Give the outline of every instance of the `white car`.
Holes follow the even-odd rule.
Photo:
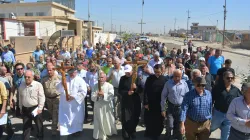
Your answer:
[[[140,42],[144,41],[148,41],[150,39],[146,36],[140,36],[139,41]]]

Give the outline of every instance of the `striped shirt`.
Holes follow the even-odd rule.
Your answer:
[[[186,94],[183,100],[183,102],[181,108],[182,109],[180,119],[183,122],[185,122],[186,117],[189,118],[194,121],[199,122],[203,122],[207,120],[212,118],[212,97],[210,91],[206,90],[205,89],[203,95],[199,95],[196,90],[197,89],[193,89]]]

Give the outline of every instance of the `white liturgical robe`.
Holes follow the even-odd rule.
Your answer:
[[[63,136],[69,135],[77,132],[81,132],[83,128],[85,108],[84,99],[86,97],[87,91],[87,86],[85,82],[81,77],[77,76],[76,77],[72,79],[68,76],[69,77],[66,77],[68,91],[70,95],[70,96],[74,97],[74,100],[70,101],[66,101],[66,95],[62,83],[57,84],[57,89],[61,94],[60,93],[59,113],[59,115],[60,135]]]
[[[101,86],[101,90],[103,91],[104,95],[103,97],[98,97],[98,84],[95,85],[92,94],[91,98],[94,103],[94,125],[93,138],[98,139],[106,140],[106,136],[110,136],[114,134],[117,134],[117,130],[116,128],[115,121],[113,113],[112,105],[112,101],[114,97],[114,89],[112,85],[110,83],[106,82]]]

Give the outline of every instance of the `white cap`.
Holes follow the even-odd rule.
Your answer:
[[[200,57],[199,60],[201,61],[205,61],[205,58],[204,57]]]
[[[125,64],[124,71],[125,72],[131,72],[132,70],[132,66],[128,64],[126,66]]]
[[[136,47],[136,48],[132,50],[136,51],[139,51],[140,49],[140,47]]]
[[[159,52],[157,51],[153,54],[156,56],[160,56]]]

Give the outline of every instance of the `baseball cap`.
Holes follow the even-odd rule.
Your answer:
[[[205,58],[204,57],[200,57],[199,60],[201,61],[205,61]]]
[[[125,64],[124,71],[125,72],[131,72],[132,70],[132,66],[128,64],[126,66]]]

